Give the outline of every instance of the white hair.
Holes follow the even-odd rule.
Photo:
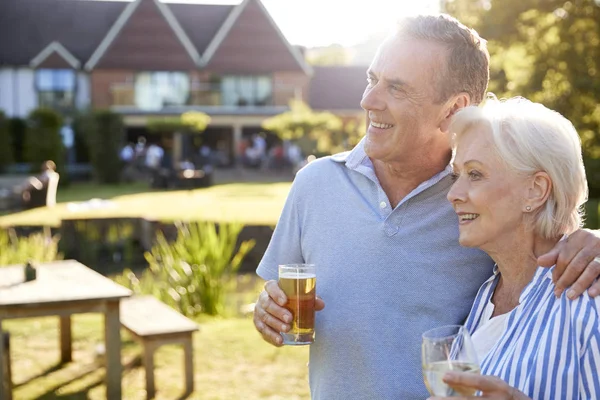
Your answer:
[[[459,111],[453,119],[450,130],[455,136],[453,147],[455,151],[457,139],[465,132],[476,126],[486,127],[493,140],[494,147],[501,160],[510,168],[528,177],[540,171],[546,172],[552,181],[552,190],[545,204],[535,214],[535,232],[546,239],[572,233],[582,226],[583,204],[587,201],[588,189],[582,155],[580,139],[572,123],[559,113],[520,97],[510,99],[501,101],[494,98],[488,99],[482,107],[470,106]]]

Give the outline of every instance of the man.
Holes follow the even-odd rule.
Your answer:
[[[489,57],[484,40],[449,16],[421,16],[403,20],[395,34],[383,43],[368,71],[368,83],[361,104],[368,114],[370,123],[365,138],[350,152],[317,160],[298,172],[275,232],[256,273],[268,281],[255,307],[254,324],[266,341],[278,346],[282,344],[279,332],[289,330],[290,314],[282,307],[286,300],[276,281],[278,264],[307,262],[317,266],[317,290],[325,302],[319,299],[316,321],[316,340],[310,349],[310,386],[313,399],[424,399],[427,395],[422,379],[420,350],[421,332],[443,325],[463,323],[479,287],[492,273],[492,262],[483,252],[459,246],[457,217],[445,197],[452,183],[448,165],[451,157],[448,127],[452,117],[460,108],[482,101],[487,86]],[[568,271],[557,284],[573,283],[580,270],[590,264],[574,288],[579,293],[592,284],[600,266],[594,259],[600,252],[599,240],[589,232],[580,231],[572,236],[560,255],[559,268],[571,261]],[[558,253],[554,252],[541,262],[553,264]]]

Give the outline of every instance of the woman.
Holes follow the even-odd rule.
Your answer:
[[[557,299],[552,282],[552,270],[538,267],[536,259],[580,227],[582,221],[580,211],[587,197],[587,187],[579,138],[572,124],[559,114],[540,105],[519,98],[506,101],[489,100],[483,108],[469,107],[458,113],[452,124],[451,132],[455,133],[453,166],[455,182],[447,196],[459,217],[460,244],[464,246],[481,248],[496,261],[495,273],[480,289],[466,324],[472,336],[481,365],[482,376],[465,373],[447,373],[444,380],[452,386],[468,386],[481,391],[484,398],[503,399],[600,399],[600,300],[591,298],[586,294],[575,300],[569,300],[565,292]]]

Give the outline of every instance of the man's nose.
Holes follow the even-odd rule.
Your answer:
[[[367,87],[364,92],[360,103],[362,108],[367,111],[372,110],[380,111],[385,110],[386,106],[381,91],[379,84],[374,85],[376,86],[371,87]]]

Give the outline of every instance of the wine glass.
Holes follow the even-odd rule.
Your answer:
[[[443,382],[443,377],[446,372],[453,371],[480,373],[480,368],[471,338],[466,328],[459,325],[450,325],[432,329],[422,334],[422,367],[425,384],[431,395],[448,397],[457,396],[474,396],[478,390],[472,388],[455,386],[451,387]]]

